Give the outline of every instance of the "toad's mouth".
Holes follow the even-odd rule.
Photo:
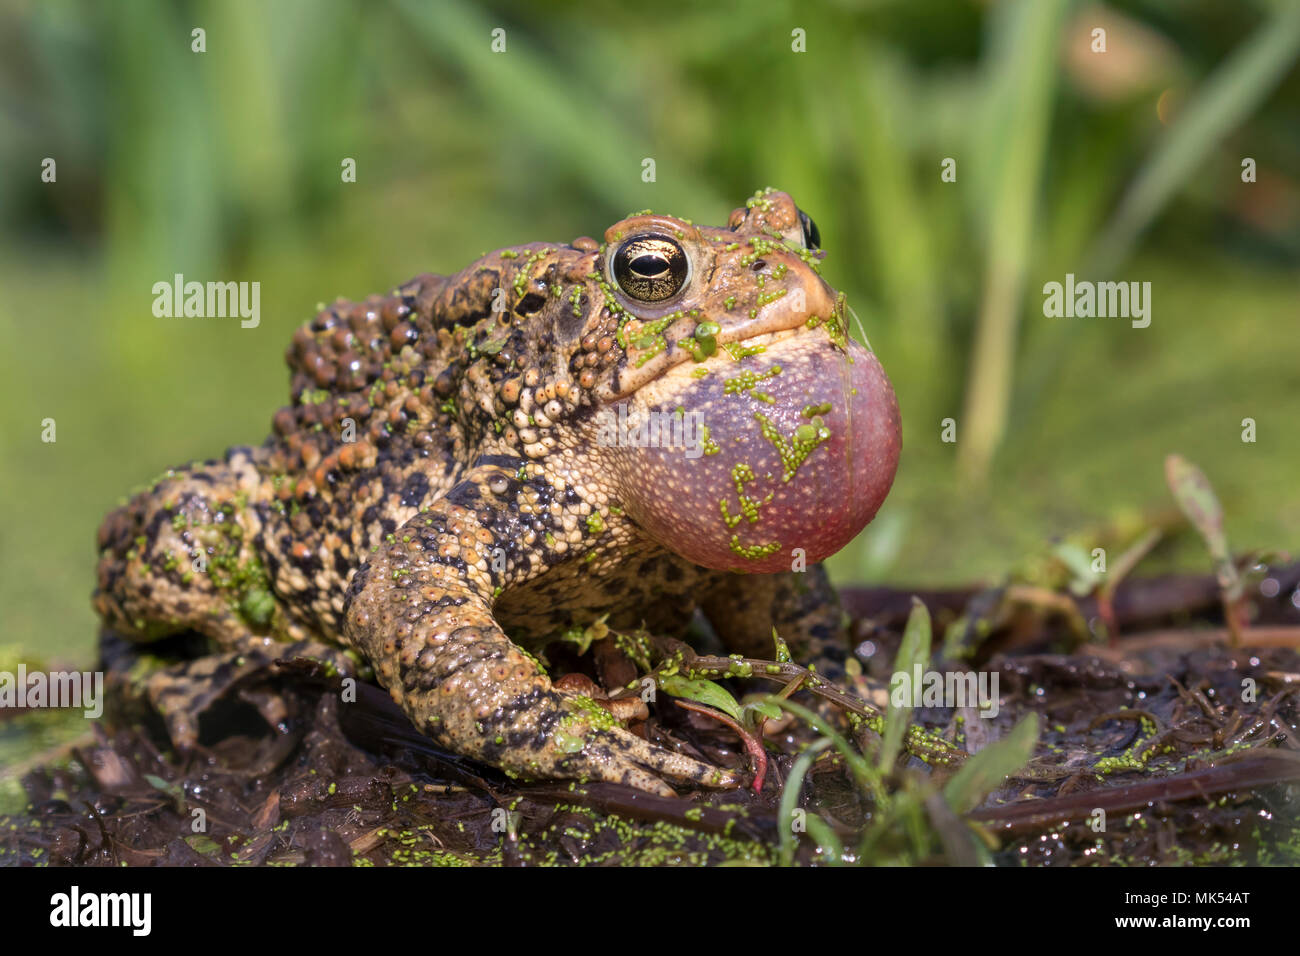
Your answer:
[[[872,519],[892,484],[901,446],[901,426],[894,390],[874,354],[836,329],[808,328],[806,323],[726,341],[722,338],[713,354],[696,358],[689,345],[676,345],[690,360],[671,361],[671,354],[657,355],[665,367],[623,402],[634,427],[648,423],[641,433],[628,428],[612,452],[621,497],[630,515],[656,540],[699,565],[723,570],[761,572],[789,571],[830,556],[854,537]]]
[[[616,402],[634,393],[676,366],[703,363],[723,351],[732,356],[767,347],[783,338],[806,332],[816,332],[823,343],[843,346],[847,340],[845,329],[846,308],[842,294],[837,300],[828,288],[816,290],[811,312],[784,307],[784,300],[775,301],[752,316],[738,320],[729,316],[724,324],[678,313],[657,319],[631,319],[617,334],[626,354],[624,362],[606,383],[597,387],[597,397],[604,403]]]

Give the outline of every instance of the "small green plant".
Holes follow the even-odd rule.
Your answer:
[[[898,865],[916,864],[941,851],[952,863],[989,863],[990,838],[977,827],[959,820],[1031,759],[1038,737],[1038,717],[1033,712],[1019,722],[1006,736],[965,759],[955,773],[943,784],[937,775],[895,766],[904,741],[911,735],[909,708],[891,705],[885,714],[874,761],[838,732],[824,716],[788,699],[773,697],[771,701],[804,721],[821,736],[798,756],[786,781],[779,810],[781,825],[780,861],[788,865],[795,861],[795,817],[804,781],[816,763],[833,755],[843,762],[861,796],[871,802],[869,822],[856,835],[856,845],[846,853],[843,828],[812,812],[802,811],[804,827],[820,848],[821,858],[835,866],[846,863]],[[932,623],[925,605],[916,599],[895,662],[895,673],[929,665]]]

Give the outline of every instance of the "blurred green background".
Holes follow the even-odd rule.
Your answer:
[[[500,245],[594,235],[630,211],[646,207],[717,225],[758,186],[787,189],[820,225],[829,281],[846,292],[896,386],[904,416],[904,454],[895,489],[874,525],[832,562],[838,581],[931,584],[1001,580],[1067,535],[1086,541],[1098,528],[1170,506],[1161,461],[1174,450],[1203,465],[1224,499],[1234,546],[1284,548],[1300,543],[1300,73],[1300,2],[1177,0],[1090,5],[1057,2],[615,3],[229,2],[0,2],[0,391],[0,641],[47,660],[90,661],[96,627],[89,607],[97,522],[128,491],[168,466],[261,440],[288,390],[282,350],[318,302],[382,291],[421,271],[454,271]],[[1121,319],[1045,319],[1042,286],[1066,275],[1152,283],[1152,326],[1137,330]],[[260,281],[262,325],[243,330],[235,319],[155,319],[151,286],[179,272],[188,278]],[[1142,566],[1209,568],[1203,550],[1184,535]],[[357,160],[357,183],[340,182],[344,157]],[[43,158],[57,160],[57,183],[40,181]],[[1244,417],[1257,420],[1258,442],[1241,442]],[[40,441],[44,418],[57,420],[57,443]],[[1241,182],[1243,157],[1257,161],[1257,182]],[[957,182],[941,182],[941,161],[956,159]],[[939,440],[945,417],[956,420],[957,443]],[[191,52],[193,28],[206,30],[206,53]],[[641,181],[643,158],[656,160],[657,182]],[[505,29],[506,52],[493,53],[491,30]],[[1106,53],[1091,51],[1096,27],[1106,30]],[[804,30],[806,53],[792,51],[792,30]]]

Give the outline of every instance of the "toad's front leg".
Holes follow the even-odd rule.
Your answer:
[[[655,793],[672,794],[665,781],[708,786],[736,786],[739,776],[655,746],[623,730],[611,716],[587,698],[556,691],[534,658],[510,642],[494,619],[491,606],[500,590],[532,579],[559,560],[573,559],[588,548],[586,521],[564,522],[564,510],[549,505],[568,496],[533,464],[516,471],[502,464],[481,464],[427,511],[409,520],[352,580],[347,599],[345,637],[370,659],[380,680],[418,729],[449,748],[524,778],[594,779],[628,784]]]

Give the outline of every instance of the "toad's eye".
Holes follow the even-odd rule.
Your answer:
[[[643,302],[661,302],[677,294],[686,283],[689,269],[686,253],[677,242],[664,235],[648,234],[627,239],[612,256],[612,270],[619,287],[626,295]]]
[[[818,228],[812,218],[800,209],[798,215],[802,229],[804,244],[807,249],[812,250],[819,250],[821,238]]]

